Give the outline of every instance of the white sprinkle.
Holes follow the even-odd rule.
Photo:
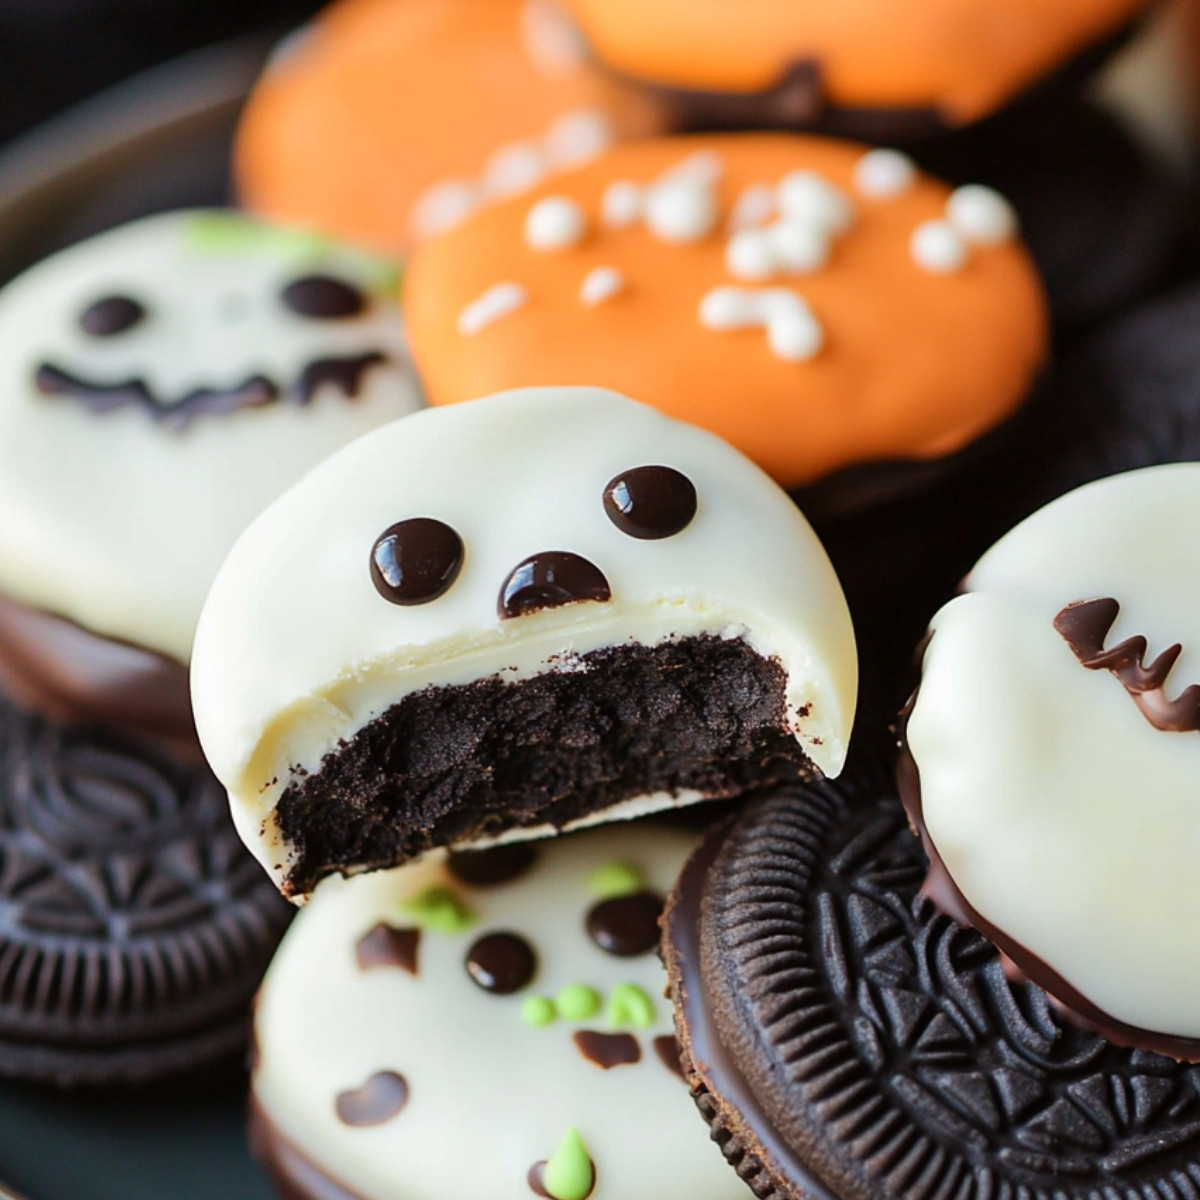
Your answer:
[[[819,354],[824,344],[824,330],[808,305],[796,292],[781,288],[756,290],[723,287],[712,289],[702,298],[698,318],[706,328],[718,331],[728,331],[759,327],[765,329],[770,350],[779,358],[793,362],[807,361]]]
[[[517,142],[502,147],[493,154],[486,165],[483,176],[483,187],[488,196],[499,197],[515,195],[532,188],[545,176],[548,165],[545,154],[537,144],[532,142]]]
[[[776,274],[778,267],[777,259],[768,232],[761,230],[747,229],[735,234],[726,245],[725,261],[728,272],[739,279],[755,282],[770,279]]]
[[[774,189],[764,183],[749,184],[735,203],[729,221],[729,229],[734,232],[762,225],[774,215],[776,206]]]
[[[626,279],[620,271],[611,267],[597,267],[588,274],[581,285],[579,296],[580,302],[586,306],[595,307],[614,297],[626,288]]]
[[[876,149],[864,154],[856,165],[854,174],[856,188],[861,195],[873,199],[890,199],[906,193],[915,184],[917,177],[917,168],[908,156],[898,151],[887,149]]]
[[[769,345],[776,356],[786,361],[799,362],[811,360],[820,352],[824,344],[824,331],[809,307],[793,293],[783,292],[779,296],[770,298],[766,325]],[[784,303],[784,297],[796,303]]]
[[[945,221],[928,221],[919,226],[913,233],[910,244],[910,252],[916,264],[924,270],[936,274],[953,274],[961,270],[967,263],[969,252],[967,244],[953,226]]]
[[[688,176],[672,175],[653,185],[644,197],[644,219],[651,232],[662,241],[678,244],[693,243],[709,236],[716,227],[719,215],[717,198],[711,185]]]
[[[600,110],[580,109],[565,114],[552,125],[543,140],[546,155],[555,166],[568,167],[582,164],[600,155],[614,143],[616,136],[612,122],[606,114]]]
[[[955,190],[948,199],[946,209],[947,220],[959,234],[969,242],[980,245],[997,245],[1010,241],[1017,233],[1018,221],[1015,211],[1005,197],[993,189],[980,185],[966,185]]]
[[[528,302],[529,297],[525,288],[515,282],[506,282],[495,285],[463,309],[459,314],[458,327],[460,334],[466,337],[474,336],[498,320],[518,310]]]
[[[527,214],[524,229],[526,242],[532,249],[543,252],[550,252],[567,249],[578,245],[587,234],[587,220],[583,210],[573,201],[563,196],[549,196],[540,200],[531,207]]]
[[[671,180],[687,180],[710,187],[716,186],[724,174],[724,164],[719,154],[715,151],[707,150],[694,153],[666,172],[659,182]]]
[[[766,231],[777,266],[783,271],[802,274],[809,274],[820,270],[827,265],[831,254],[831,242],[829,236],[819,228],[793,221],[782,221],[773,225]]]
[[[464,180],[450,180],[428,187],[418,198],[414,205],[411,220],[414,233],[419,237],[433,236],[458,226],[474,212],[479,203],[478,193],[473,184]]]
[[[757,305],[753,302],[756,294],[742,289],[731,287],[719,287],[709,291],[702,299],[699,311],[700,322],[707,328],[722,331],[751,327],[761,322],[761,316]]]
[[[844,192],[814,171],[801,170],[792,172],[781,181],[777,190],[778,205],[785,217],[817,227],[820,231],[832,235],[844,233],[853,223],[853,204]]]
[[[608,185],[602,200],[602,219],[609,228],[627,228],[636,224],[641,218],[643,206],[643,189],[630,181],[615,181]]]

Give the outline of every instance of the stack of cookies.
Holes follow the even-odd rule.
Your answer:
[[[0,931],[0,1073],[63,1085],[138,1084],[227,1067],[243,1049],[254,990],[250,1133],[257,1156],[287,1200],[739,1200],[1087,1200],[1200,1196],[1200,1017],[1196,1008],[1193,781],[1200,780],[1197,551],[1187,523],[1200,483],[1199,452],[1193,285],[1189,181],[1106,105],[1107,73],[1156,16],[1146,0],[731,5],[699,0],[341,0],[278,48],[248,102],[233,152],[241,210],[163,213],[60,252],[0,291],[0,747],[4,926]]]

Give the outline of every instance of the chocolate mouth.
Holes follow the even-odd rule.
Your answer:
[[[631,643],[583,654],[568,670],[547,672],[512,683],[495,676],[456,687],[433,687],[408,695],[330,753],[313,774],[295,773],[273,815],[293,862],[281,889],[289,896],[306,894],[326,874],[395,866],[434,847],[468,843],[512,831],[547,825],[559,829],[625,801],[655,793],[695,792],[711,800],[741,794],[749,788],[815,774],[788,727],[783,667],[739,641],[699,635],[650,647]]]
[[[254,375],[230,389],[199,388],[173,399],[158,395],[145,380],[137,377],[111,384],[99,383],[48,362],[38,364],[34,384],[41,395],[76,399],[95,413],[105,413],[128,407],[140,408],[172,432],[184,432],[199,416],[227,414],[245,408],[259,408],[285,399],[303,407],[311,402],[320,387],[334,385],[347,399],[359,396],[365,375],[370,368],[390,361],[386,354],[373,349],[356,356],[335,357],[313,360],[305,366],[292,384],[285,388],[262,375]]]

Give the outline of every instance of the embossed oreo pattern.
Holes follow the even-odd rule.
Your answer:
[[[110,1082],[194,1066],[207,1057],[236,1053],[243,1042],[249,1001],[289,914],[268,880],[242,847],[227,817],[225,793],[207,771],[184,767],[87,732],[62,729],[0,705],[0,1073],[70,1082]]]
[[[812,1178],[782,1180],[764,1163],[761,1129],[726,1095],[711,1094],[697,1078],[685,1038],[685,1065],[700,1107],[728,1158],[758,1197],[828,1194],[846,1200],[901,1196],[909,1200],[1099,1200],[1103,1197],[1186,1198],[1200,1195],[1200,1069],[1144,1052],[1125,1050],[1063,1021],[1040,989],[1008,981],[997,953],[982,937],[939,914],[919,892],[924,862],[885,770],[867,769],[839,781],[778,795],[755,805],[723,844],[706,888],[712,910],[701,934],[706,969],[719,962],[720,983],[706,975],[706,993],[726,1047],[737,1029],[771,1047],[770,1061],[738,1062],[774,1122],[773,1136],[785,1142]],[[782,1084],[774,1094],[764,1082],[774,1069]],[[678,946],[668,956],[677,991]],[[726,1002],[714,996],[744,979]],[[721,1092],[718,1067],[708,1080]]]

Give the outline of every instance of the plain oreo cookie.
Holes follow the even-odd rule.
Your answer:
[[[790,788],[758,800],[696,852],[668,904],[666,954],[687,1073],[699,1106],[727,1158],[757,1197],[820,1200],[935,1200],[1080,1200],[1101,1197],[1182,1198],[1200,1195],[1200,1072],[1147,1052],[1124,1050],[1063,1021],[1039,988],[1008,982],[998,953],[983,938],[942,915],[919,892],[926,866],[885,767],[859,763],[837,782]]]
[[[63,1086],[140,1084],[238,1063],[245,1050],[252,996],[291,912],[239,841],[228,819],[225,792],[207,770],[182,766],[96,732],[56,726],[0,704],[0,1075]]]

